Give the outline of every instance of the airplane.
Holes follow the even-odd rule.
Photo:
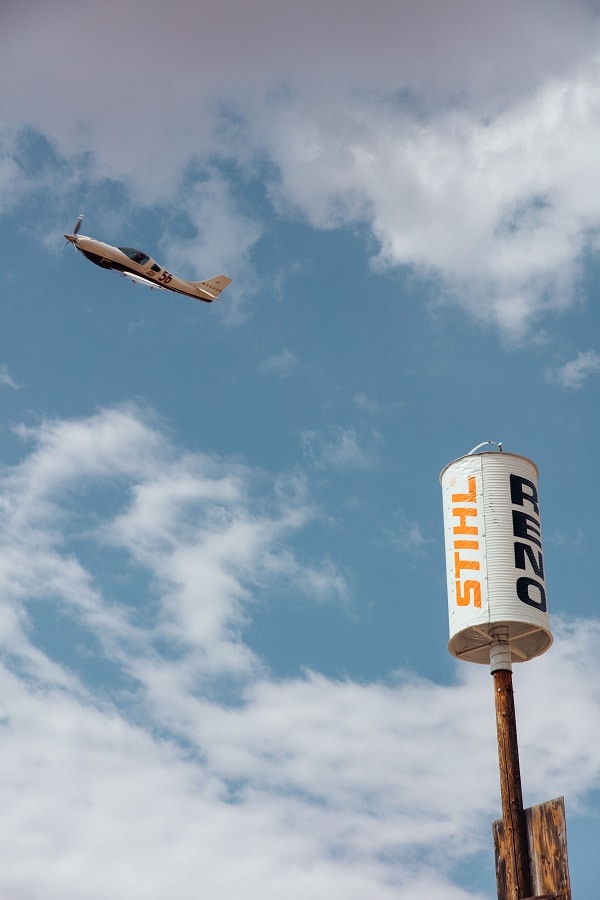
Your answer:
[[[193,282],[181,279],[164,269],[154,260],[143,252],[131,247],[115,247],[79,233],[84,216],[79,215],[71,234],[64,234],[65,238],[90,261],[103,268],[113,270],[135,283],[141,283],[153,289],[172,291],[209,303],[216,299],[220,299],[221,292],[230,284],[232,279],[221,274],[200,282]]]

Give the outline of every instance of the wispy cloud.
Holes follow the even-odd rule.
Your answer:
[[[582,387],[587,378],[592,375],[600,373],[600,355],[594,350],[580,351],[574,359],[568,362],[558,369],[554,376],[558,383],[567,388],[578,389]]]
[[[404,554],[422,554],[431,539],[426,538],[423,532],[422,527],[418,522],[409,520],[405,516],[401,516],[399,522],[394,529],[389,535],[390,542],[395,549]]]
[[[260,363],[260,371],[266,374],[273,374],[283,378],[290,374],[291,370],[295,367],[298,361],[296,356],[285,347],[281,352],[270,357],[264,360]]]
[[[382,409],[379,403],[375,399],[362,392],[355,395],[353,399],[354,406],[360,411],[366,413],[374,415],[379,415],[382,413]]]
[[[229,316],[235,319],[240,314],[240,300],[237,292],[236,273],[243,269],[245,274],[244,283],[246,293],[254,286],[250,258],[251,251],[261,235],[262,226],[258,218],[239,208],[230,185],[218,168],[210,166],[198,175],[196,179],[184,178],[179,190],[177,205],[179,215],[184,215],[188,225],[192,230],[192,238],[170,233],[162,240],[165,255],[170,261],[170,265],[184,277],[196,279],[205,279],[220,273],[227,274],[234,279],[234,285],[228,290]]]
[[[342,470],[358,470],[371,468],[377,458],[377,451],[378,437],[375,433],[367,438],[361,438],[354,428],[346,428],[339,427],[330,429],[327,433],[319,433],[313,430],[308,430],[302,433],[301,438],[302,449],[308,461],[319,468],[330,468]]]
[[[141,328],[145,326],[145,319],[142,318],[134,322],[130,322],[128,326],[128,334],[131,335]]]
[[[7,387],[16,390],[20,389],[21,385],[17,383],[10,373],[7,366],[4,364],[0,364],[0,387]]]

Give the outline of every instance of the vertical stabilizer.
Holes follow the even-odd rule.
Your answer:
[[[218,299],[222,291],[231,283],[232,279],[225,275],[221,274],[200,282],[190,282],[193,286],[203,297],[203,299]]]

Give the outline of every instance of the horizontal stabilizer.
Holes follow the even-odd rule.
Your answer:
[[[200,282],[190,282],[197,291],[207,299],[212,300],[217,299],[222,291],[231,283],[232,279],[225,275],[221,274]]]

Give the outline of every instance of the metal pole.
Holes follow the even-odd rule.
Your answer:
[[[500,626],[496,629],[495,640],[490,649],[490,669],[493,674],[496,716],[504,836],[507,900],[523,900],[532,896],[526,821],[523,806],[512,676],[511,654],[507,638],[507,630]]]

